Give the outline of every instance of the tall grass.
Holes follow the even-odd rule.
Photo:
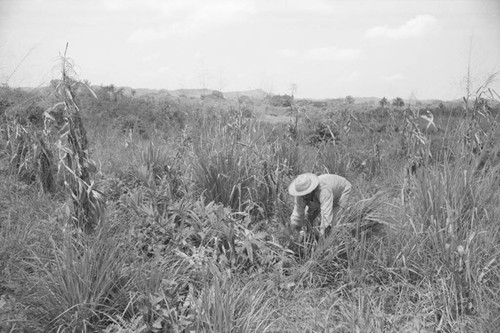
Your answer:
[[[199,192],[209,201],[221,203],[238,211],[254,210],[259,211],[265,216],[270,216],[272,207],[276,197],[276,170],[281,171],[280,163],[290,163],[286,160],[278,158],[272,155],[272,145],[267,145],[268,135],[263,130],[260,122],[250,121],[241,124],[236,128],[218,123],[202,132],[194,143],[193,177],[194,183]]]
[[[273,299],[266,285],[256,282],[243,284],[219,273],[215,273],[212,280],[203,288],[199,302],[196,308],[197,312],[194,327],[196,331],[211,332],[265,332],[269,331],[272,324],[275,310],[273,306]]]
[[[34,253],[37,258],[35,282],[36,288],[33,300],[49,331],[68,332],[76,330],[85,332],[104,327],[114,315],[124,312],[128,304],[127,288],[131,282],[131,277],[126,275],[124,269],[129,260],[130,253],[121,239],[110,234],[108,229],[102,228],[93,238],[76,238],[68,235],[64,236],[63,241],[59,244],[53,241],[51,253],[46,257],[38,256]]]

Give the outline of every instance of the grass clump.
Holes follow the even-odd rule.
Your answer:
[[[132,279],[124,273],[128,258],[129,252],[123,244],[115,237],[105,230],[100,230],[96,236],[91,239],[81,239],[65,235],[61,244],[56,244],[53,240],[51,255],[46,257],[37,256],[35,268],[36,275],[36,290],[33,296],[39,315],[44,318],[46,327],[51,331],[93,331],[97,328],[104,327],[115,314],[124,312],[129,302],[127,292]]]

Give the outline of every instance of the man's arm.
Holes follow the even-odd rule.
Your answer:
[[[334,196],[332,191],[328,189],[324,189],[321,191],[320,198],[321,222],[320,229],[320,233],[323,235],[326,228],[332,225],[334,218]]]
[[[305,204],[304,200],[300,197],[295,197],[294,209],[290,217],[290,227],[293,229],[297,230],[301,228],[303,224],[303,221],[305,213]]]

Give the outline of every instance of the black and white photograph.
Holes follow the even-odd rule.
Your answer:
[[[259,333],[263,332],[320,333],[500,333],[500,0],[0,0],[0,332],[13,333]]]

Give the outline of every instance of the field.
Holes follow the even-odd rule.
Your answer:
[[[451,332],[498,332],[500,325],[500,221],[498,101],[486,85],[460,102],[359,103],[346,100],[309,101],[283,96],[225,98],[219,91],[199,97],[180,95],[128,92],[113,86],[92,87],[71,77],[69,69],[65,69],[61,80],[54,80],[48,88],[27,91],[5,87],[0,88],[0,332]],[[326,240],[297,242],[298,237],[285,227],[294,204],[286,186],[301,172],[334,173],[348,178],[354,186],[350,204],[342,213],[341,222]],[[431,111],[434,125],[424,119]]]

